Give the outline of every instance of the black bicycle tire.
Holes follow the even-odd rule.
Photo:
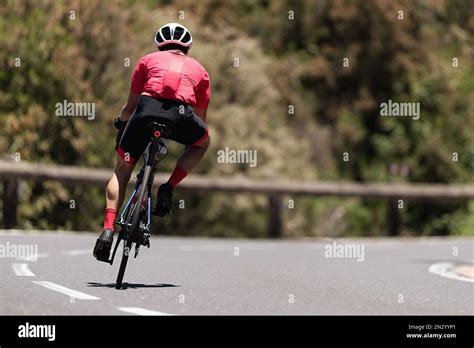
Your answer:
[[[135,235],[138,231],[140,219],[140,213],[141,211],[140,206],[133,213],[132,220],[130,228],[131,233],[127,233],[127,239],[124,250],[122,254],[122,258],[117,277],[116,282],[115,289],[121,289],[124,276],[133,241]],[[143,179],[136,204],[141,204],[143,200],[146,191],[148,187],[147,183],[151,172],[151,166],[147,165],[144,172]],[[128,253],[124,252],[128,249]]]

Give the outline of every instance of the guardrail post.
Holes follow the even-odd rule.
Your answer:
[[[16,226],[17,222],[17,209],[19,198],[18,187],[19,189],[18,181],[13,178],[8,178],[3,180],[3,208],[2,206],[3,214],[3,223],[5,229],[11,229]]]
[[[400,218],[399,214],[398,203],[396,199],[389,199],[387,207],[387,215],[389,226],[389,235],[392,236],[398,236],[400,233]]]
[[[281,208],[282,210],[281,201],[281,196],[277,194],[270,194],[268,198],[269,209],[268,224],[268,236],[271,238],[280,238],[282,235],[282,227]]]

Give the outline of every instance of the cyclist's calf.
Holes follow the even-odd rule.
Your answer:
[[[135,164],[125,162],[118,154],[117,156],[117,161],[114,173],[107,186],[106,194],[107,208],[112,208],[118,210],[122,204],[124,197],[127,185],[129,181],[134,168]]]

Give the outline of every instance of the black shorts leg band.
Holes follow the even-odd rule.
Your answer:
[[[209,138],[209,132],[207,127],[203,136],[190,146],[193,147],[199,147],[199,145],[203,143],[203,142]]]

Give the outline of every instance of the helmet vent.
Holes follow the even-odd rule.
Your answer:
[[[182,40],[180,40],[184,43],[186,43],[190,41],[191,37],[192,36],[188,33],[190,32],[186,32],[186,33]]]
[[[183,34],[184,32],[184,28],[180,27],[177,27],[174,31],[173,39],[175,40],[179,40]]]
[[[168,27],[166,27],[162,29],[162,32],[161,30],[163,36],[165,40],[171,40],[171,35],[170,28]]]
[[[164,40],[161,36],[159,31],[156,35],[155,39],[157,43],[161,43],[165,41]]]

